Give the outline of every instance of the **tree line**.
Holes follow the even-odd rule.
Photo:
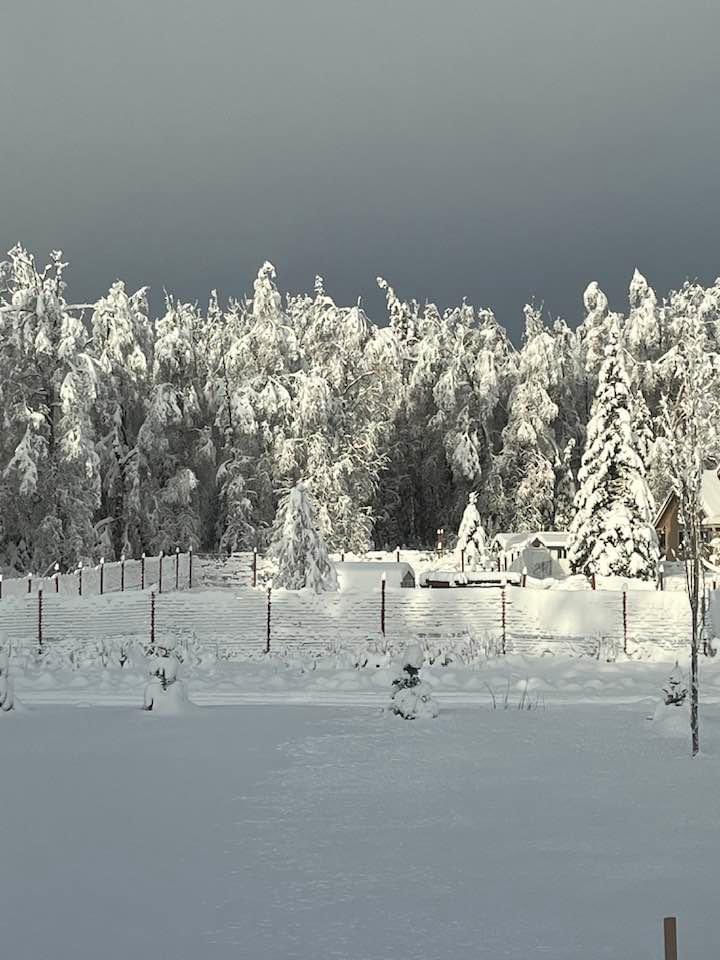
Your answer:
[[[562,319],[548,322],[537,304],[526,305],[523,343],[516,348],[491,310],[464,303],[447,309],[400,298],[382,278],[388,316],[375,325],[359,305],[336,305],[318,276],[312,293],[281,295],[273,265],[262,265],[249,295],[222,301],[212,292],[206,307],[167,295],[162,317],[150,318],[146,288],[131,293],[120,280],[94,304],[74,303],[67,290],[62,255],[54,252],[42,269],[27,250],[17,245],[0,266],[0,382],[4,421],[0,444],[0,566],[38,572],[56,561],[69,568],[79,561],[189,547],[213,552],[266,546],[280,501],[299,480],[306,480],[315,502],[319,529],[329,548],[360,551],[369,547],[431,545],[438,527],[455,530],[472,491],[487,531],[568,529],[583,506],[583,456],[590,440],[607,463],[607,436],[592,428],[592,413],[610,343],[614,360],[603,375],[607,394],[619,381],[625,394],[620,417],[610,401],[604,429],[622,428],[618,442],[625,471],[607,490],[635,482],[639,462],[647,494],[638,494],[642,516],[672,485],[661,398],[677,398],[681,378],[683,332],[689,316],[701,321],[707,357],[719,354],[720,281],[707,288],[691,281],[660,299],[636,270],[624,313],[612,312],[600,287],[592,282],[584,293],[585,316],[575,329]],[[616,529],[633,520],[635,506],[614,519]]]

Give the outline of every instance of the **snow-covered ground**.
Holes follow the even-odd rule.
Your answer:
[[[452,706],[439,687],[440,719],[414,723],[383,715],[374,707],[203,707],[185,716],[162,718],[123,708],[35,707],[1,717],[0,766],[3,781],[0,940],[7,957],[125,960],[130,957],[167,957],[176,960],[259,958],[398,960],[553,957],[571,958],[661,957],[661,917],[677,913],[683,960],[704,960],[720,951],[720,930],[714,916],[720,844],[716,808],[720,779],[720,706],[703,710],[703,756],[691,761],[687,737],[669,737],[648,720],[646,703],[565,705],[553,699],[544,711]]]

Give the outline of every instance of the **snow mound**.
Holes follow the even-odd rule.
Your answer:
[[[165,687],[160,679],[154,677],[146,684],[144,698],[144,709],[156,715],[167,716],[173,716],[184,715],[198,708],[188,698],[185,684],[180,680],[176,680]]]
[[[653,731],[662,737],[670,739],[690,739],[690,711],[686,705],[667,705],[661,702],[656,708],[652,717],[652,723]]]

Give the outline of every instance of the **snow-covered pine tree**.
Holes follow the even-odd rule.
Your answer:
[[[392,685],[393,691],[388,709],[390,713],[408,720],[436,718],[439,714],[439,708],[432,696],[432,691],[429,685],[421,680],[419,674],[424,662],[424,654],[419,644],[412,644],[404,650],[399,661],[399,671]]]
[[[91,322],[91,354],[99,372],[94,418],[102,486],[101,520],[95,525],[98,532],[98,552],[107,559],[116,559],[122,554],[139,557],[144,545],[143,532],[146,522],[142,507],[137,446],[137,436],[145,416],[152,335],[145,288],[129,296],[122,281],[117,281],[95,307]]]
[[[578,477],[579,486],[575,501],[576,513],[571,528],[575,540],[569,552],[570,565],[575,572],[632,577],[648,580],[656,578],[659,552],[653,521],[654,508],[646,480],[644,465],[638,453],[632,414],[634,400],[629,377],[625,365],[617,318],[611,318],[603,363],[599,371],[597,388],[587,432],[587,440]]]
[[[487,565],[488,560],[486,545],[486,537],[480,514],[477,507],[477,493],[473,491],[469,494],[468,503],[465,509],[459,529],[456,550],[456,560],[459,566],[464,564],[465,569],[473,570],[484,569]]]
[[[32,256],[21,246],[14,247],[0,274],[0,401],[4,410],[0,495],[3,565],[22,571],[45,569],[53,561],[72,568],[80,558],[92,555],[95,539],[93,521],[100,494],[99,467],[92,420],[97,384],[96,369],[87,350],[87,332],[77,312],[65,301],[62,254],[54,251],[49,264],[40,273]]]
[[[336,572],[328,557],[327,549],[317,529],[314,506],[309,492],[304,482],[299,481],[280,502],[274,526],[270,551],[277,564],[277,572],[274,578],[274,586],[290,590],[311,589],[317,593],[338,590],[338,584]]]
[[[553,525],[556,477],[553,466],[557,459],[557,448],[552,425],[559,411],[545,389],[555,384],[558,378],[551,334],[543,324],[540,311],[527,304],[524,309],[526,326],[525,338],[518,365],[518,382],[510,396],[508,423],[503,432],[503,449],[498,461],[498,471],[502,477],[506,504],[506,524],[508,529],[528,532],[548,529]]]
[[[683,704],[687,697],[688,691],[683,674],[679,666],[678,661],[676,661],[675,666],[665,683],[662,689],[664,700],[666,706]]]

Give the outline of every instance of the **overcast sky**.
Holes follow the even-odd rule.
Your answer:
[[[224,296],[246,292],[261,261],[273,260],[283,289],[310,290],[317,272],[338,301],[353,302],[361,295],[374,319],[383,318],[374,278],[383,274],[402,295],[449,305],[464,297],[491,308],[516,334],[527,298],[542,300],[551,314],[579,320],[583,287],[597,279],[619,310],[635,265],[663,292],[690,275],[709,282],[720,273],[720,69],[719,65],[720,5],[716,0],[167,0],[24,0],[3,7],[0,65],[0,232],[4,250],[20,239],[40,256],[59,247],[70,261],[70,293],[75,300],[96,298],[117,278],[203,301],[213,286]]]

